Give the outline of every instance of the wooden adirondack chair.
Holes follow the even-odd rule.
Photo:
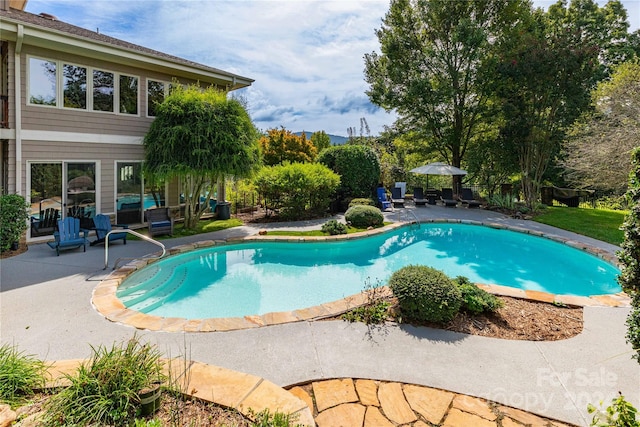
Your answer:
[[[109,216],[102,214],[97,214],[93,219],[96,236],[96,240],[92,241],[89,246],[93,246],[104,242],[107,234],[113,230],[113,227],[118,227],[126,229],[129,226],[125,225],[116,224],[112,226],[110,220]],[[126,245],[127,232],[122,233],[113,233],[109,235],[109,241],[110,243],[117,240],[123,240],[124,244]]]
[[[80,222],[78,218],[68,217],[58,221],[58,230],[54,232],[55,242],[46,242],[51,248],[56,250],[57,256],[59,256],[60,250],[63,249],[78,248],[82,246],[84,251],[86,252],[86,247],[88,230],[82,229],[80,227]]]

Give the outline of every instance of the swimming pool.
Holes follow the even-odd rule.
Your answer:
[[[441,270],[451,277],[464,276],[477,283],[494,284],[566,295],[595,295],[621,292],[615,278],[619,272],[614,266],[592,255],[551,240],[513,231],[466,224],[422,224],[420,229],[404,227],[394,231],[366,238],[314,243],[254,242],[212,247],[173,256],[150,265],[130,275],[118,288],[117,296],[128,308],[156,316],[195,319],[217,317],[233,317],[299,309],[337,300],[362,291],[367,282],[384,284],[391,274],[405,265],[418,264],[428,265]]]

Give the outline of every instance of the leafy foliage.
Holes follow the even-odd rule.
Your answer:
[[[619,396],[612,400],[612,404],[603,411],[590,404],[589,404],[587,409],[590,414],[595,414],[590,425],[590,426],[603,427],[640,427],[640,421],[637,417],[637,409],[626,400],[622,394],[619,394]],[[600,406],[602,406],[602,402],[600,402]]]
[[[323,213],[328,209],[331,196],[336,190],[340,182],[340,177],[322,164],[310,163],[296,163],[276,166],[268,166],[261,169],[254,179],[254,183],[265,199],[265,203],[269,209],[278,210],[280,217],[290,219],[299,219],[309,215],[318,215]]]
[[[380,210],[376,206],[359,205],[348,208],[345,214],[345,220],[354,227],[377,227],[382,225],[384,221],[384,218]]]
[[[328,221],[322,225],[321,230],[323,233],[327,233],[331,235],[347,234],[348,230],[346,224],[341,223],[334,219]]]
[[[318,152],[312,141],[306,139],[306,133],[299,136],[283,128],[279,129],[269,129],[266,134],[258,140],[262,153],[264,164],[269,166],[281,164],[288,162],[294,163],[295,162],[310,162],[314,160]]]
[[[372,199],[368,198],[353,198],[349,203],[349,208],[354,206],[361,205],[372,206],[376,206],[376,202]]]
[[[486,312],[493,312],[504,306],[504,302],[496,296],[481,289],[467,278],[459,275],[455,280],[461,292],[462,300],[462,309],[471,313],[478,314]]]
[[[21,195],[13,194],[7,194],[5,195],[0,195],[0,252],[7,251],[14,242],[18,242],[27,228],[27,221],[29,217],[28,211],[29,206]]]
[[[618,252],[618,257],[622,265],[622,270],[617,279],[621,286],[632,298],[632,310],[627,319],[628,332],[627,339],[636,353],[634,356],[640,364],[640,147],[633,150],[632,159],[633,169],[629,179],[629,187],[627,195],[631,209],[622,227],[624,234],[624,240],[621,246],[622,250]]]
[[[156,109],[156,117],[144,139],[145,155],[144,172],[150,179],[180,177],[183,184],[183,192],[185,199],[185,223],[188,229],[193,227],[209,204],[209,196],[214,193],[212,186],[219,180],[228,175],[243,177],[250,175],[259,164],[258,133],[243,105],[235,99],[227,99],[226,94],[213,88],[203,90],[195,85],[184,88],[179,84],[174,89]],[[200,204],[200,194],[206,195],[206,200]],[[223,194],[218,194],[219,199],[224,200]]]
[[[341,178],[340,186],[337,191],[338,200],[342,200],[348,197],[371,197],[374,193],[380,178],[380,164],[375,152],[371,148],[360,145],[343,145],[341,146],[331,146],[320,153],[317,161],[325,165],[338,174]]]
[[[491,75],[487,74],[486,60],[494,55],[495,40],[521,16],[520,10],[530,7],[523,1],[479,0],[460,1],[438,0],[419,1],[413,0],[393,0],[377,34],[381,54],[373,52],[365,55],[365,78],[370,87],[367,94],[372,102],[388,110],[395,109],[399,116],[396,126],[417,133],[441,159],[459,168],[466,152],[475,142],[479,125],[491,116]]]
[[[0,345],[0,401],[7,403],[11,405],[21,403],[24,399],[28,398],[45,385],[46,364],[32,356],[19,351],[16,346],[5,344]]]
[[[598,69],[598,47],[585,40],[576,40],[573,31],[568,29],[561,23],[539,10],[529,18],[524,20],[517,30],[501,44],[503,53],[496,64],[496,95],[504,118],[500,134],[503,150],[517,160],[522,180],[522,190],[526,204],[532,209],[539,197],[543,178],[553,158],[558,155],[562,141],[570,125],[590,104],[590,91],[594,86]]]
[[[251,423],[251,427],[288,427],[293,426],[298,416],[279,412],[270,413],[269,409],[264,409],[263,411],[256,413],[249,409],[249,414],[255,420]],[[295,424],[295,427],[301,426],[301,424]]]
[[[159,360],[160,352],[149,344],[142,344],[135,336],[124,345],[113,345],[111,349],[104,347],[92,348],[93,355],[90,361],[80,366],[75,374],[70,374],[66,376],[71,385],[63,390],[49,401],[46,408],[47,425],[127,425],[131,423],[140,408],[139,392],[143,389],[164,380]]]
[[[593,114],[586,114],[573,126],[569,141],[565,146],[566,157],[563,163],[567,180],[580,188],[591,188],[622,195],[627,188],[628,176],[632,168],[630,153],[634,147],[640,146],[640,62],[626,62],[615,68],[609,80],[600,83],[594,92],[592,97],[596,110]]]
[[[366,292],[367,300],[364,305],[349,311],[341,316],[342,319],[351,322],[361,322],[368,325],[384,323],[387,319],[389,314],[390,303],[382,290],[381,284],[378,280],[376,285],[372,285],[370,278],[367,278],[364,291]]]
[[[409,320],[432,322],[446,322],[452,319],[458,312],[462,304],[462,294],[456,283],[440,271],[430,267],[415,265],[411,265],[402,268],[394,273],[389,280],[388,284],[394,294],[398,299],[400,310],[403,317]]]
[[[325,149],[331,146],[331,136],[327,135],[325,131],[318,131],[311,134],[310,139],[312,143],[316,149],[316,153],[320,153]]]

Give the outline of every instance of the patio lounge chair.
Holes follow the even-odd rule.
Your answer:
[[[110,221],[110,217],[106,215],[102,214],[98,214],[93,218],[95,233],[96,231],[96,239],[90,243],[90,247],[100,243],[103,243],[108,233],[112,231],[113,227]],[[123,240],[124,244],[126,245],[127,232],[122,233],[113,233],[109,235],[109,241],[110,243],[117,240]],[[114,226],[126,229],[129,226],[125,225],[115,224]]]
[[[416,206],[425,206],[428,201],[424,196],[422,187],[414,187],[413,192],[413,199]]]
[[[55,231],[59,215],[59,210],[52,208],[48,208],[44,210],[41,210],[38,218],[31,217],[31,222],[32,236],[41,236],[46,234],[50,234]]]
[[[457,200],[455,200],[453,194],[453,190],[450,188],[443,188],[442,190],[441,197],[441,201],[444,203],[445,207],[456,207],[457,205]]]
[[[170,213],[169,207],[161,207],[159,208],[149,209],[144,212],[147,220],[148,226],[149,236],[153,237],[153,236],[166,234],[173,235],[174,220]]]
[[[404,198],[402,195],[402,189],[399,187],[393,187],[391,193],[392,193],[391,200],[392,203],[394,208],[404,208]]]
[[[479,207],[481,206],[481,202],[475,199],[474,199],[472,190],[469,188],[463,188],[462,190],[462,194],[460,200],[461,201],[463,205],[467,205],[468,208],[474,208]]]
[[[78,218],[70,217],[65,217],[67,218],[58,221],[58,230],[54,232],[55,242],[46,242],[51,248],[56,250],[57,255],[58,257],[61,249],[66,249],[83,247],[83,251],[86,252],[86,247],[88,230],[82,229],[80,227],[80,221]]]
[[[386,192],[384,188],[385,187],[378,187],[377,190],[378,201],[381,205],[381,209],[384,211],[392,207],[392,202],[389,201],[386,196]]]

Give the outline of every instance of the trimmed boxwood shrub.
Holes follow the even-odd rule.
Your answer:
[[[478,314],[485,312],[493,312],[504,306],[504,302],[494,295],[480,288],[465,277],[459,275],[455,280],[461,292],[462,298],[462,309],[471,313]]]
[[[348,209],[345,215],[345,220],[353,226],[359,228],[372,226],[373,227],[377,227],[382,225],[384,221],[384,218],[381,212],[376,206],[357,205]]]
[[[349,208],[355,206],[359,205],[372,206],[376,206],[376,202],[373,200],[369,198],[355,198],[351,200],[349,204]]]
[[[460,309],[462,302],[462,295],[456,283],[442,272],[431,267],[415,265],[409,265],[395,272],[389,280],[388,284],[394,295],[398,300],[400,311],[405,319],[411,321],[444,323],[454,318]]]

